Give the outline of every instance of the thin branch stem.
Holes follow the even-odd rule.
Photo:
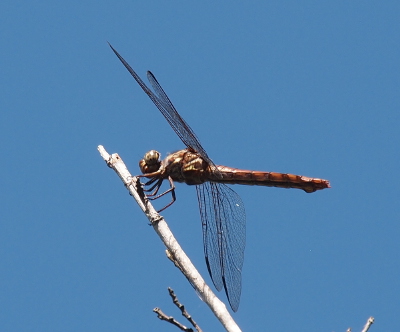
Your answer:
[[[181,312],[181,313],[192,325],[196,330],[198,332],[203,332],[201,328],[199,326],[193,319],[191,315],[187,312],[184,305],[180,303],[177,297],[174,292],[171,288],[168,288],[169,293],[173,302],[178,308]],[[183,331],[190,332],[194,332],[194,330],[185,326],[178,321],[172,316],[168,316],[162,312],[160,308],[156,308],[152,310],[157,313],[157,317],[161,320],[167,321],[168,322],[176,326],[182,330]]]
[[[202,330],[194,320],[190,314],[186,310],[184,305],[180,303],[177,297],[172,288],[169,287],[168,290],[170,295],[173,302],[180,310],[182,315],[195,327],[196,331],[201,332],[202,332]]]
[[[193,329],[187,327],[182,324],[176,320],[171,316],[166,315],[160,308],[157,308],[153,309],[153,312],[157,313],[157,317],[161,320],[167,321],[168,322],[175,326],[176,326],[181,330],[187,332],[194,332]]]

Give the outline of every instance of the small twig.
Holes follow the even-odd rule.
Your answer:
[[[184,305],[180,303],[172,288],[169,287],[168,290],[170,295],[172,299],[174,304],[179,308],[183,316],[195,327],[196,331],[201,332],[202,332],[202,330],[194,320],[191,315],[187,312]]]
[[[153,312],[157,313],[157,317],[161,320],[167,321],[168,322],[176,326],[182,330],[183,331],[190,332],[194,332],[193,329],[189,328],[188,328],[177,321],[171,316],[168,316],[162,312],[160,308],[155,308],[154,307]]]
[[[177,267],[186,278],[191,285],[196,291],[196,284],[195,286],[192,282],[192,279],[188,276],[186,275],[184,270],[183,269],[179,264],[179,263],[174,256],[172,252],[167,249],[166,250],[166,255],[169,260],[174,263],[175,267]]]
[[[169,260],[174,263],[175,266],[183,273],[182,269],[172,253],[167,249],[166,250],[166,255]]]
[[[168,290],[170,295],[173,302],[180,310],[182,315],[195,327],[196,331],[201,332],[203,331],[193,319],[190,314],[186,311],[185,307],[179,301],[173,290],[169,287]],[[157,317],[162,320],[168,321],[170,323],[178,327],[183,331],[192,332],[194,332],[192,328],[189,328],[179,322],[172,316],[168,316],[162,312],[160,308],[156,308],[152,310],[157,313]]]

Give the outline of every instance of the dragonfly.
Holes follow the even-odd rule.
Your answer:
[[[180,115],[155,77],[151,72],[147,70],[147,77],[154,91],[150,89],[117,51],[109,44],[112,50],[139,85],[155,105],[187,148],[168,155],[165,159],[161,160],[160,153],[155,150],[148,151],[139,163],[142,174],[138,176],[151,179],[144,184],[146,192],[152,192],[147,195],[150,199],[155,199],[171,192],[171,202],[163,208],[158,213],[173,204],[176,198],[174,182],[185,183],[196,187],[199,208],[202,225],[204,252],[207,268],[214,285],[218,291],[224,289],[231,308],[235,313],[238,309],[241,295],[242,283],[241,275],[244,259],[246,231],[246,219],[244,205],[239,195],[227,185],[236,184],[303,189],[307,194],[330,187],[329,181],[322,179],[290,174],[237,169],[221,165],[215,165],[206,152],[192,129]],[[164,180],[169,180],[170,188],[163,193],[157,194]]]

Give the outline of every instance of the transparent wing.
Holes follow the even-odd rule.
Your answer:
[[[203,230],[204,249],[207,266],[215,287],[220,290],[224,287],[230,304],[233,310],[237,311],[239,304],[241,292],[241,270],[243,265],[245,241],[245,213],[243,204],[239,196],[231,189],[225,185],[209,182],[196,186],[200,208]],[[147,72],[147,77],[155,92],[149,89],[143,81],[115,49],[110,45],[113,51],[132,76],[156,106],[185,145],[196,152],[210,165],[212,170],[218,177],[222,176],[215,165],[209,157],[190,127],[179,114],[157,80],[151,72]]]
[[[212,164],[213,163],[200,143],[198,139],[191,128],[186,122],[179,114],[155,77],[149,70],[147,74],[148,79],[157,95],[158,95],[158,100],[162,107],[160,110],[170,125],[186,146],[192,148],[197,152],[208,162]]]
[[[243,203],[238,194],[226,185],[212,182],[207,182],[203,184],[196,186],[202,224],[204,251],[208,270],[215,286],[219,291],[224,287],[227,297],[233,311],[237,311],[239,305],[241,293],[241,273],[244,259],[245,239],[246,234],[245,225],[245,211]]]
[[[154,94],[152,90],[150,90],[138,75],[116,50],[109,44],[110,47],[119,59],[136,81],[153,102],[165,118],[175,132],[186,146],[192,149],[201,155],[201,157],[207,161],[215,170],[216,168],[211,159],[210,159],[191,128],[179,114],[155,77],[150,71],[147,72],[147,76],[156,94]]]

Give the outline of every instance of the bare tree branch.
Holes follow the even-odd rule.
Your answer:
[[[195,327],[196,331],[201,332],[202,332],[202,330],[194,320],[191,315],[187,312],[184,305],[180,303],[177,297],[172,288],[169,287],[168,290],[173,302],[180,310],[183,316]]]
[[[164,314],[160,308],[155,308],[154,307],[153,312],[157,313],[157,317],[161,320],[167,321],[168,322],[175,326],[176,326],[183,331],[190,332],[194,332],[192,328],[189,328],[180,323],[171,316],[167,316],[165,313]]]
[[[177,297],[174,292],[171,288],[168,288],[169,293],[174,304],[178,307],[181,312],[181,313],[192,325],[196,330],[198,332],[202,332],[202,330],[198,325],[193,319],[190,314],[186,311],[185,307],[178,301]],[[171,316],[168,316],[162,312],[160,308],[156,308],[152,311],[156,312],[159,319],[167,321],[181,329],[182,331],[193,332],[195,331],[191,328],[189,328],[180,323],[175,319]]]
[[[203,301],[208,305],[214,314],[222,324],[227,331],[241,331],[227,309],[224,303],[220,301],[207,284],[182,249],[173,235],[163,217],[158,214],[154,208],[145,197],[138,178],[132,176],[121,159],[118,154],[109,155],[103,146],[99,145],[98,150],[108,166],[116,172],[122,181],[147,217],[154,229],[161,239],[176,263],[182,272],[189,281]]]

